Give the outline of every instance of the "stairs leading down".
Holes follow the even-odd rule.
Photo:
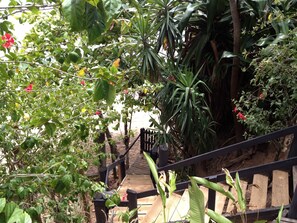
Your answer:
[[[274,207],[278,207],[289,204],[289,186],[290,180],[289,175],[291,174],[297,176],[296,171],[289,172],[278,170],[273,170],[270,176],[259,174],[254,174],[251,180],[241,180],[242,191],[246,199],[247,209],[251,211]],[[144,198],[138,200],[139,211],[138,212],[138,219],[140,223],[164,223],[163,214],[163,210],[161,198],[160,196],[152,196]],[[189,194],[187,189],[182,193],[174,193],[167,199],[166,206],[166,214],[168,222],[172,222],[185,219],[190,209]],[[118,192],[126,191],[127,188],[133,188],[137,191],[141,191],[153,188],[149,176],[127,176],[126,183],[125,182]],[[233,202],[223,195],[217,192],[216,195],[216,199],[215,212],[226,215],[233,215],[236,211]],[[229,190],[236,197],[236,191],[228,185],[223,183],[219,183],[225,190]],[[208,189],[201,186],[200,187],[204,195],[206,205],[208,198]],[[206,223],[209,219],[206,217]]]

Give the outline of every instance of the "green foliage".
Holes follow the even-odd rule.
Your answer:
[[[28,213],[18,207],[18,205],[13,202],[7,202],[5,198],[0,198],[0,221],[4,223],[16,223],[14,222],[21,223],[31,223],[32,221]]]
[[[83,0],[65,0],[62,2],[62,6],[65,17],[70,23],[70,26],[73,31],[81,31],[84,27],[84,22],[82,18],[84,18],[85,8],[85,1]]]
[[[189,213],[190,222],[200,223],[204,223],[205,212],[204,209],[204,196],[202,192],[199,188],[196,182],[191,179],[191,186],[189,189],[190,204],[190,208]]]
[[[205,100],[205,93],[209,90],[203,81],[199,80],[198,75],[194,75],[192,72],[188,71],[177,70],[176,72],[172,71],[171,76],[168,77],[168,81],[166,85],[158,95],[158,103],[160,104],[161,112],[161,125],[169,126],[173,135],[180,143],[184,148],[184,153],[186,157],[195,155],[207,151],[212,148],[212,144],[214,136],[214,133],[212,129],[213,125],[212,118],[207,104]]]
[[[295,59],[297,54],[296,47],[296,38],[295,31],[292,31],[287,37],[277,43],[269,46],[261,51],[258,57],[254,59],[252,64],[255,68],[255,75],[251,82],[251,88],[244,91],[237,104],[238,108],[243,111],[247,119],[244,122],[248,129],[248,134],[255,135],[260,135],[286,127],[295,124],[297,111],[296,108],[297,96],[296,67],[296,61]]]

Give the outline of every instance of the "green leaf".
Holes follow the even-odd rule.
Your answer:
[[[25,212],[21,215],[19,223],[32,223],[32,220],[29,214]]]
[[[97,8],[87,3],[86,4],[86,24],[88,35],[89,42],[93,42],[106,30],[107,16],[102,1],[99,1],[98,6]]]
[[[108,208],[111,208],[116,206],[115,202],[113,200],[109,199],[108,198],[105,202],[105,206]]]
[[[17,207],[17,205],[13,202],[9,202],[11,203],[6,204],[4,211],[5,217],[7,222],[9,220],[12,215],[14,211]]]
[[[105,80],[97,80],[96,84],[95,85],[94,93],[93,98],[95,102],[96,102],[103,99],[106,100],[107,104],[110,105],[113,103],[116,95],[116,87],[111,84],[110,84]]]
[[[0,212],[1,214],[4,209],[6,204],[6,198],[0,198]]]
[[[281,221],[283,210],[283,205],[282,205],[278,213],[277,220],[276,218],[276,223],[281,223]]]
[[[242,212],[245,212],[246,208],[246,203],[244,195],[242,192],[242,189],[240,183],[240,179],[238,173],[236,173],[235,187],[237,192],[238,198],[238,200],[239,206]]]
[[[99,2],[99,0],[87,0],[85,1],[95,7],[97,7],[97,5]]]
[[[65,188],[70,188],[70,186],[73,180],[72,177],[72,175],[68,174],[67,174],[63,176],[61,180],[62,180],[62,181],[65,186]]]
[[[55,123],[51,123],[49,122],[45,124],[45,130],[48,135],[52,137],[54,134],[56,130],[56,124]]]
[[[120,12],[120,11],[122,4],[121,0],[103,0],[103,3],[108,16],[111,17],[112,17]]]
[[[205,208],[204,207],[204,196],[202,192],[199,188],[196,182],[191,178],[190,177],[191,182],[191,186],[189,188],[190,206],[189,214],[190,220],[191,223],[204,223]]]
[[[225,191],[223,187],[216,183],[211,182],[206,179],[198,177],[190,177],[192,178],[189,178],[197,183],[202,185],[208,188],[216,191],[226,196],[234,201],[235,201],[235,199],[233,195],[229,191]]]
[[[225,172],[226,176],[226,183],[232,187],[235,187],[235,183],[230,173],[227,169],[223,168],[222,170]]]
[[[176,182],[177,174],[173,171],[169,171],[169,189],[168,187],[169,191],[170,196],[176,189]]]
[[[115,86],[114,86],[110,84],[109,85],[108,91],[107,93],[107,97],[105,99],[108,105],[112,105],[113,101],[114,102],[116,94],[116,90]]]
[[[217,223],[232,223],[232,221],[231,221],[222,215],[215,212],[209,209],[206,209],[206,214],[213,220]]]
[[[146,159],[150,169],[152,173],[152,175],[156,183],[159,182],[158,174],[156,165],[152,158],[145,152],[144,151],[144,155]]]
[[[8,219],[7,223],[12,223],[19,222],[19,221],[22,216],[24,212],[24,211],[17,207],[16,207],[13,212],[9,219]]]
[[[62,3],[62,9],[66,19],[70,24],[71,29],[74,31],[81,31],[84,27],[84,19],[85,5],[85,1],[83,0],[64,0]]]

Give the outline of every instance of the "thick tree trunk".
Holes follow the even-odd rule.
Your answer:
[[[239,85],[240,61],[239,57],[240,51],[240,36],[241,30],[239,13],[237,0],[229,0],[231,13],[233,24],[233,54],[236,55],[233,59],[232,73],[231,76],[231,85],[230,87],[231,105],[233,109],[234,107],[233,99],[237,99],[238,95]],[[234,120],[235,130],[236,140],[240,142],[243,138],[242,137],[242,127],[238,121],[235,113],[234,115]]]

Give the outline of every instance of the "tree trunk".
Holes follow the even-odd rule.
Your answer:
[[[127,120],[129,119],[127,118],[124,123],[124,140],[125,150],[127,151],[129,148],[130,136],[128,126],[128,122]],[[129,151],[126,157],[126,168],[129,168]],[[127,112],[127,116],[128,118],[128,113]]]
[[[99,132],[99,135],[96,141],[99,145],[98,148],[98,156],[99,162],[98,169],[98,173],[100,173],[101,168],[105,168],[106,166],[106,151],[105,140],[105,136],[104,132]],[[103,154],[105,155],[102,155]]]
[[[235,56],[233,59],[233,64],[232,68],[231,81],[230,87],[231,105],[233,109],[235,105],[234,106],[233,100],[237,99],[238,97],[239,84],[240,62],[239,56],[240,52],[240,36],[241,30],[239,13],[238,9],[237,0],[229,0],[232,19],[233,25],[233,53]],[[236,140],[238,141],[242,141],[242,127],[238,121],[236,115],[236,114],[233,115],[234,119],[235,130]]]
[[[116,158],[120,155],[119,154],[117,150],[117,146],[114,141],[113,142],[112,136],[110,132],[108,127],[106,127],[105,134],[108,141],[108,143],[110,147],[111,152],[111,156],[112,162],[115,162]],[[116,168],[114,168],[113,171],[114,179],[116,179],[117,175]]]

